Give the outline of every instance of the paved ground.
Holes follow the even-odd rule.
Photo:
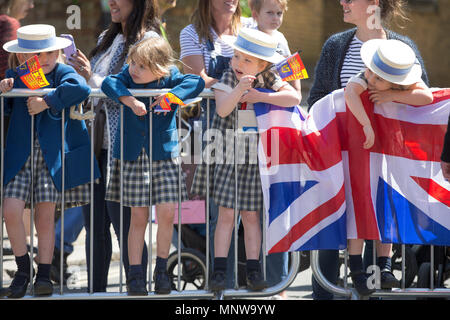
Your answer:
[[[84,242],[85,234],[84,228],[74,245],[74,252],[68,257],[69,270],[75,274],[75,277],[70,280],[68,287],[64,287],[64,292],[68,294],[84,294],[87,290],[87,272],[85,256],[85,251]],[[311,268],[297,274],[294,281],[286,291],[289,300],[312,300],[311,291]],[[109,275],[109,280],[108,293],[120,292],[120,265],[119,258],[120,256],[118,244],[115,240],[113,243],[113,255]],[[3,261],[3,286],[9,286],[11,279],[9,273],[15,269],[15,264],[13,256],[4,256]],[[152,262],[154,267],[156,250],[153,245],[153,257]],[[156,236],[156,225],[153,225],[153,231],[151,235]],[[9,241],[5,238],[3,246],[9,246]],[[59,293],[59,285],[55,285],[55,293]],[[447,287],[450,287],[450,278],[446,283]],[[123,284],[122,290],[126,293],[126,288]],[[190,290],[196,289],[192,286],[186,288]],[[125,283],[125,276],[123,276],[123,283]],[[177,250],[173,246],[172,251]],[[110,231],[114,234],[112,230]]]

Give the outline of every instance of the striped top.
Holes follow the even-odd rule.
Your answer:
[[[341,71],[340,77],[341,79],[341,86],[342,88],[346,87],[347,83],[349,79],[357,74],[362,70],[365,69],[365,65],[361,58],[360,52],[363,42],[356,37],[356,34],[353,38],[347,51],[345,57]]]
[[[208,47],[205,41],[200,42],[198,34],[194,26],[191,24],[186,27],[180,32],[180,61],[185,57],[195,55],[199,55],[203,56],[206,73],[208,73],[209,69],[209,63],[211,55],[227,57],[231,58],[234,53],[234,49],[221,38],[217,34],[211,26],[211,32],[213,37],[214,51],[211,51]],[[241,17],[241,27],[250,27],[252,23],[252,19],[250,18]],[[228,36],[223,36],[224,39]]]

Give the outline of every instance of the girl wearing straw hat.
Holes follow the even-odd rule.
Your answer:
[[[375,138],[374,132],[369,119],[363,106],[360,96],[362,92],[368,89],[370,96],[370,100],[375,103],[381,103],[395,101],[402,103],[419,106],[429,104],[434,100],[431,92],[425,83],[421,80],[422,72],[421,67],[417,60],[413,50],[409,46],[403,42],[398,40],[373,39],[364,43],[361,49],[361,57],[367,68],[351,78],[348,83],[345,92],[345,97],[348,107],[362,126],[366,139],[362,146],[367,150],[373,146]]]
[[[211,87],[215,89],[216,111],[213,118],[212,128],[221,132],[226,149],[223,145],[217,145],[217,150],[223,150],[226,155],[225,159],[233,159],[232,163],[220,163],[216,160],[212,177],[212,196],[219,207],[219,216],[214,238],[214,247],[215,251],[214,268],[209,288],[213,291],[225,290],[227,258],[234,224],[235,190],[235,167],[234,162],[246,158],[244,164],[238,164],[238,190],[239,198],[237,204],[241,214],[245,232],[244,238],[247,258],[247,287],[251,290],[261,290],[267,287],[260,270],[259,257],[261,242],[261,232],[259,218],[259,213],[262,208],[262,192],[257,161],[251,162],[252,157],[256,155],[257,144],[250,143],[249,150],[236,146],[241,154],[239,160],[234,158],[234,152],[228,152],[233,144],[233,135],[227,134],[227,130],[233,130],[237,111],[241,115],[245,102],[247,110],[252,114],[252,103],[263,102],[286,107],[297,105],[301,99],[295,89],[271,70],[263,72],[270,63],[278,63],[284,58],[276,52],[277,42],[274,38],[258,30],[242,28],[239,33],[236,40],[231,44],[234,49],[230,67],[223,74],[222,78]],[[201,190],[202,180],[195,177],[192,190]],[[265,88],[275,92],[260,92],[254,88]]]
[[[2,47],[8,52],[14,53],[20,65],[36,54],[49,85],[45,88],[56,88],[42,97],[16,98],[6,98],[5,113],[11,114],[5,149],[4,198],[4,216],[8,233],[18,268],[10,287],[1,290],[0,295],[12,298],[19,298],[25,295],[31,274],[30,258],[27,252],[25,233],[22,217],[24,207],[29,207],[32,200],[35,204],[38,241],[39,262],[34,287],[34,295],[52,295],[53,286],[50,280],[50,268],[52,260],[55,237],[54,232],[54,214],[56,205],[61,201],[62,186],[61,145],[61,125],[62,111],[65,115],[65,149],[64,192],[66,208],[78,206],[89,202],[90,160],[90,140],[84,121],[70,119],[68,110],[71,106],[79,104],[89,96],[90,89],[83,78],[76,73],[72,67],[57,62],[60,54],[60,50],[70,45],[72,41],[55,36],[55,28],[50,25],[29,25],[17,29],[17,39],[7,43]],[[9,69],[6,74],[6,78],[0,82],[0,90],[4,93],[14,88],[26,89],[25,85],[18,76],[15,69]],[[31,159],[31,133],[34,141],[33,149],[35,158]],[[93,172],[96,179],[99,175],[99,169],[96,165]],[[34,181],[33,190],[35,196],[31,200],[31,181]],[[32,165],[34,169],[34,175],[31,179]],[[34,119],[34,133],[31,132]]]
[[[421,78],[422,74],[422,69],[411,47],[401,41],[393,39],[373,39],[364,43],[361,48],[361,58],[366,66],[365,70],[350,78],[345,90],[345,97],[347,106],[362,126],[365,137],[364,148],[369,149],[374,145],[375,135],[371,123],[362,103],[360,96],[365,90],[369,90],[370,101],[377,104],[395,101],[401,103],[418,106],[430,104],[434,99],[430,90]],[[356,290],[362,295],[370,295],[375,289],[369,289],[367,285],[368,276],[362,269],[362,250],[364,239],[349,239],[348,243],[351,277]],[[383,268],[380,273],[385,280],[391,278],[390,282],[394,284],[396,280],[389,269]]]

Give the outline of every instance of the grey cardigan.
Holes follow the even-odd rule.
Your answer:
[[[340,76],[346,53],[357,29],[355,28],[343,32],[332,35],[324,44],[320,57],[315,69],[314,82],[309,94],[307,101],[309,108],[317,101],[333,91],[341,88],[341,81]],[[414,51],[422,67],[423,72],[422,77],[423,81],[428,85],[428,77],[425,69],[423,60],[414,42],[407,37],[401,35],[386,29],[387,39],[396,39],[404,42],[410,46]]]

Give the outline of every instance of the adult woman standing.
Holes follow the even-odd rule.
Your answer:
[[[360,49],[363,43],[371,39],[396,39],[404,42],[413,48],[422,67],[422,78],[427,85],[428,80],[423,61],[417,48],[411,39],[396,33],[386,28],[389,22],[395,18],[406,19],[404,12],[404,1],[400,0],[341,0],[340,3],[343,8],[344,16],[344,22],[354,24],[356,28],[332,35],[324,44],[319,61],[316,66],[314,81],[308,100],[309,108],[321,98],[335,90],[345,87],[349,78],[356,74],[365,67],[360,55]],[[381,287],[386,288],[395,286],[399,283],[392,274],[390,257],[392,245],[377,242],[378,265],[382,271],[381,278]],[[322,272],[330,282],[337,283],[339,272],[338,267],[339,259],[337,250],[321,250],[319,254],[319,262]],[[360,256],[362,250],[363,240],[358,238],[356,245],[349,248],[350,264],[354,268],[363,270],[362,261],[352,256]],[[324,290],[313,277],[312,282],[314,299],[333,299],[332,294]],[[361,290],[370,295],[371,290]]]
[[[85,77],[91,87],[99,88],[104,78],[109,75],[118,73],[123,67],[129,50],[132,45],[148,37],[159,37],[160,25],[158,15],[158,6],[156,0],[108,0],[112,22],[108,29],[100,35],[97,45],[90,54],[90,61],[82,52],[78,51],[78,55],[68,59],[74,66],[78,73]],[[112,253],[111,237],[109,229],[112,222],[117,237],[120,242],[120,204],[104,200],[111,162],[111,152],[119,122],[119,115],[120,105],[109,99],[94,99],[93,104],[96,110],[95,152],[102,174],[100,183],[94,185],[94,236],[93,243],[94,253],[93,270],[93,288],[94,292],[106,292],[108,271]],[[123,207],[123,241],[122,254],[128,283],[130,281],[129,272],[128,249],[128,232],[130,224],[130,207]],[[89,269],[90,261],[90,207],[86,205],[83,209],[86,229],[86,253]],[[146,246],[143,248],[142,267],[145,279],[148,259]]]

